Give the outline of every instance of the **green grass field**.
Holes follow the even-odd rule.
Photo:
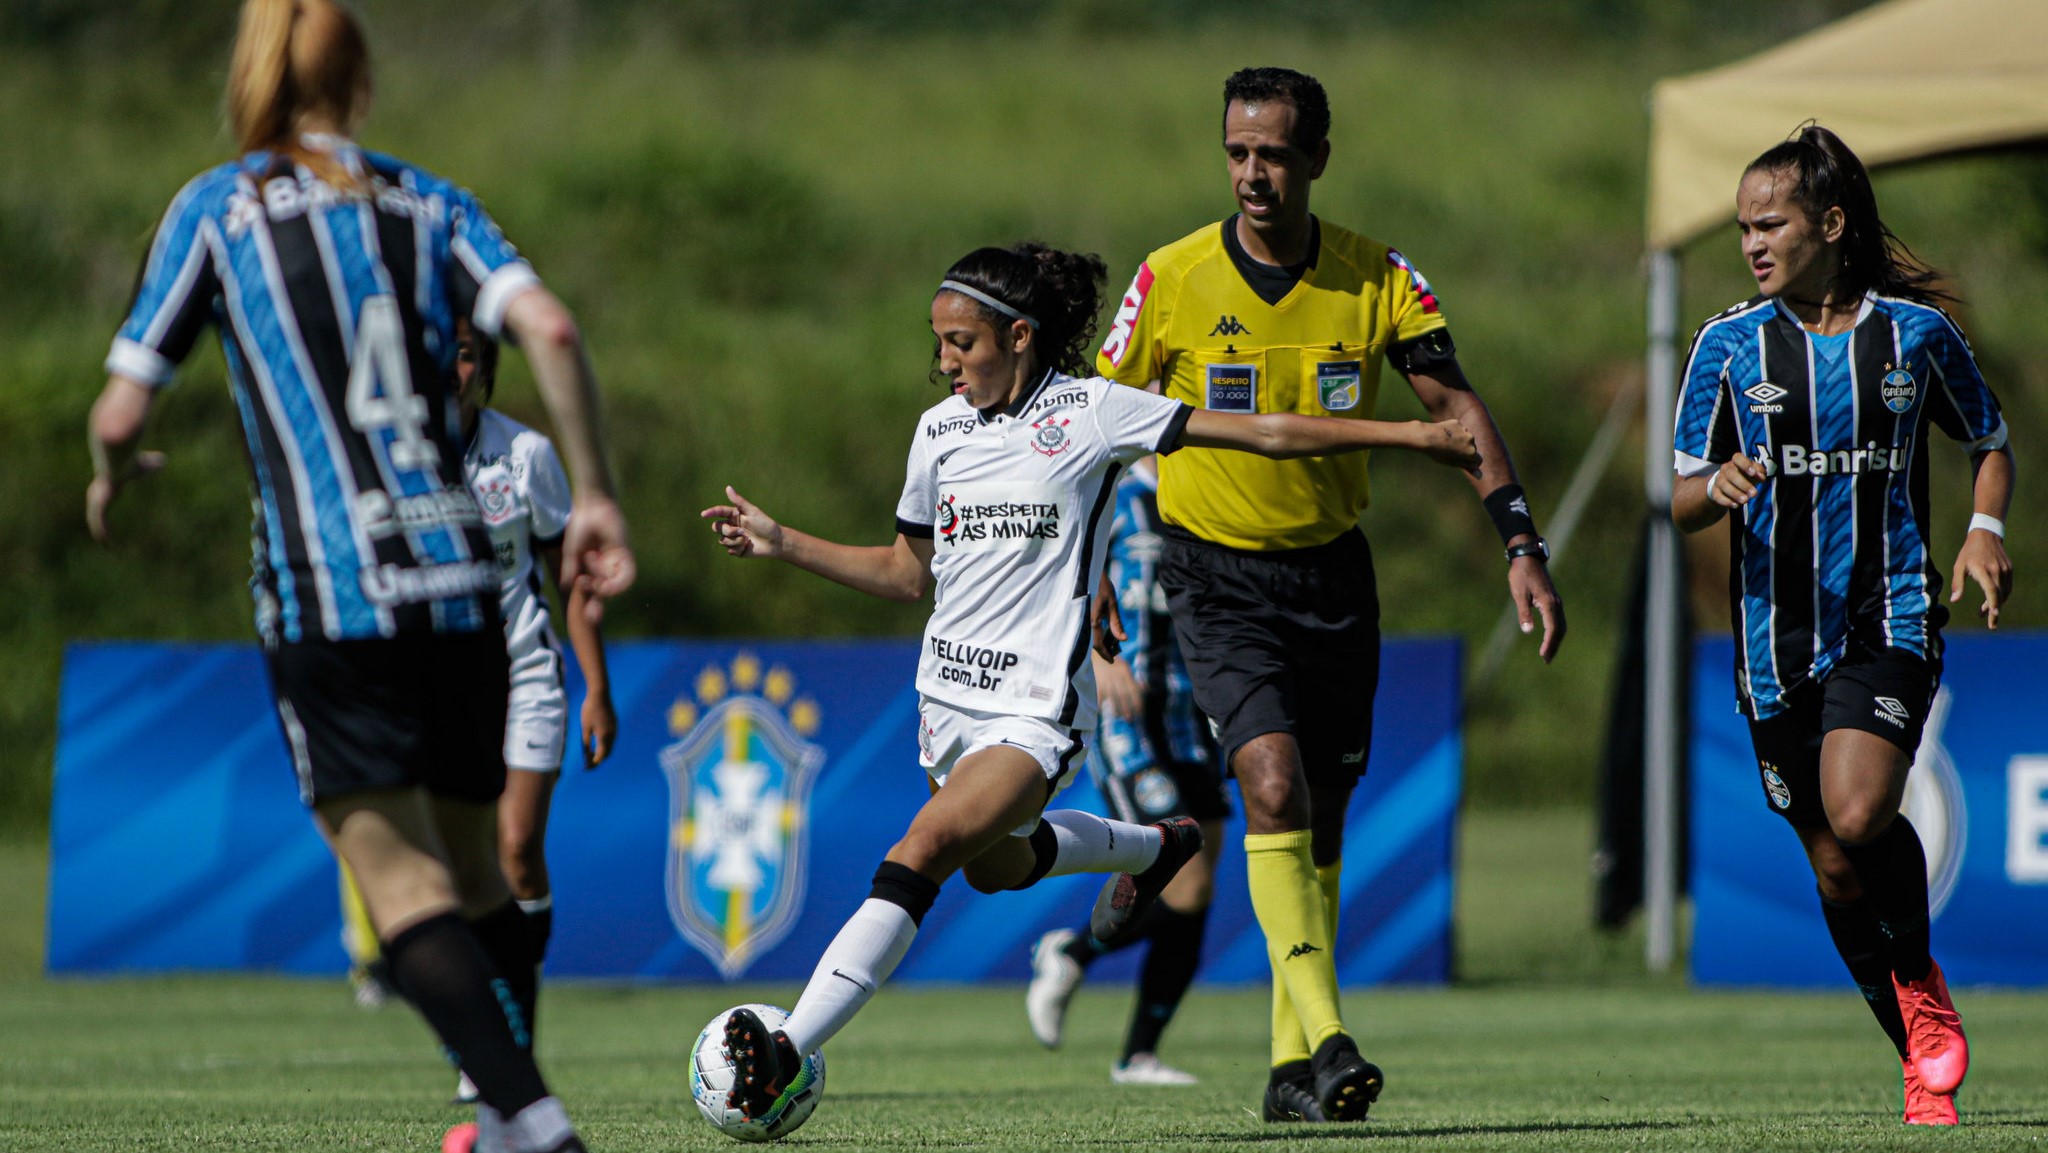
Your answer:
[[[830,1080],[822,1109],[787,1145],[809,1150],[970,1148],[1315,1149],[1370,1136],[1374,1149],[2018,1149],[2048,1141],[2048,997],[1979,991],[1962,994],[1977,1066],[1962,1097],[1966,1129],[1931,1133],[1898,1125],[1897,1069],[1854,996],[1700,992],[1640,975],[1636,940],[1595,936],[1584,925],[1586,818],[1553,813],[1468,815],[1461,868],[1459,986],[1449,990],[1351,991],[1347,1012],[1389,1077],[1388,1093],[1365,1127],[1265,1127],[1254,1116],[1264,1068],[1265,1001],[1262,990],[1196,992],[1166,1039],[1165,1055],[1203,1077],[1194,1090],[1114,1089],[1106,1079],[1129,1005],[1123,986],[1086,987],[1075,1002],[1066,1049],[1048,1055],[1028,1038],[1016,988],[890,988],[828,1050]],[[0,920],[0,1150],[431,1150],[460,1113],[442,1104],[453,1080],[421,1024],[406,1010],[357,1011],[341,982],[215,977],[109,981],[46,980],[39,977],[44,854],[39,845],[0,842],[0,890],[15,895]],[[792,987],[618,987],[560,983],[547,992],[540,1031],[543,1062],[595,1149],[609,1153],[736,1148],[698,1119],[682,1083],[687,1047],[704,1020],[740,1000],[791,1001]]]

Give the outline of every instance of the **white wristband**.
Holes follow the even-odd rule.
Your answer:
[[[1974,513],[1969,523],[1968,530],[1973,531],[1981,529],[1989,532],[2003,540],[2005,534],[2005,526],[2000,519],[1981,513]]]

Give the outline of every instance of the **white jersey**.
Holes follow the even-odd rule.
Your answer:
[[[500,573],[500,605],[514,684],[544,677],[559,685],[561,672],[559,649],[552,632],[536,559],[536,547],[560,541],[572,506],[568,478],[549,438],[491,409],[480,412],[477,429],[464,454],[465,477],[488,530]]]
[[[911,449],[896,523],[901,534],[934,541],[935,608],[926,629],[916,684],[923,696],[968,709],[1043,718],[1074,729],[1093,729],[1096,715],[1094,676],[1089,658],[1089,606],[1105,564],[1115,482],[1124,466],[1152,452],[1171,452],[1192,410],[1185,404],[1099,378],[1077,379],[1050,372],[1017,403],[988,415],[974,409],[963,396],[952,396],[924,413]]]

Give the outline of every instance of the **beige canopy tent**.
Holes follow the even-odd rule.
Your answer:
[[[1651,508],[1667,513],[1672,495],[1672,417],[1678,366],[1678,250],[1714,227],[1732,224],[1734,190],[1747,163],[1811,118],[1837,132],[1871,169],[1947,155],[2048,142],[2048,0],[1888,0],[1742,62],[1657,83],[1653,91],[1646,239],[1650,254],[1645,483]],[[1675,528],[1664,514],[1651,519],[1645,698],[1645,892],[1650,968],[1664,970],[1675,957],[1678,725],[1680,556]]]

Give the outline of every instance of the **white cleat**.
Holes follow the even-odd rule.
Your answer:
[[[1118,1085],[1168,1086],[1190,1086],[1198,1084],[1198,1078],[1191,1073],[1163,1064],[1154,1053],[1136,1053],[1124,1062],[1112,1066],[1110,1077],[1112,1083]]]
[[[1032,977],[1026,992],[1026,1012],[1033,1035],[1046,1048],[1057,1048],[1061,1043],[1066,1009],[1085,976],[1082,967],[1064,952],[1064,947],[1077,936],[1071,929],[1056,929],[1046,933],[1035,943],[1032,953]]]
[[[459,1106],[473,1105],[479,1103],[480,1097],[477,1087],[467,1074],[464,1072],[459,1074],[459,1080],[456,1092],[451,1104]]]

